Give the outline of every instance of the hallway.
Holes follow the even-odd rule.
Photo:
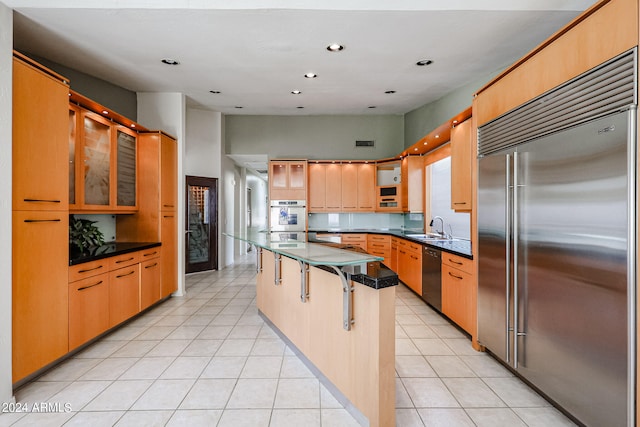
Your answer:
[[[255,258],[251,254],[225,270],[187,275],[187,296],[170,299],[95,343],[15,393],[18,403],[60,403],[61,412],[0,414],[0,426],[163,426],[274,427],[297,426],[348,427],[359,425],[258,315],[255,306]],[[398,427],[418,426],[545,427],[574,425],[569,420],[489,356],[473,350],[468,339],[404,286],[397,287],[396,312],[396,414]],[[72,409],[64,413],[65,403]]]

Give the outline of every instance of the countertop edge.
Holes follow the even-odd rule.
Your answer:
[[[121,244],[125,246],[121,249],[117,249],[111,252],[98,254],[99,255],[92,255],[84,257],[77,257],[73,258],[70,253],[69,260],[69,266],[78,265],[93,261],[111,257],[155,247],[161,246],[161,242],[115,242],[104,245],[105,246],[116,244]]]

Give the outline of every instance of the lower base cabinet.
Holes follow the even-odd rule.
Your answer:
[[[473,277],[471,273],[472,261],[467,259],[450,254],[443,254],[442,261],[442,312],[465,331],[471,333],[474,324],[473,317],[475,312],[473,309]]]
[[[401,281],[419,295],[422,295],[422,245],[402,239],[399,239],[397,243],[397,258],[398,276]]]
[[[168,296],[177,290],[177,244],[176,240],[177,228],[177,221],[175,212],[161,212],[161,228],[160,239],[162,242],[161,267],[161,298]]]
[[[69,284],[69,350],[73,350],[109,329],[109,272],[73,282]]]
[[[135,264],[130,266],[118,269],[110,272],[109,281],[109,322],[110,326],[115,326],[133,316],[139,312],[140,302],[139,298],[140,286],[140,264]]]
[[[161,298],[160,293],[160,283],[161,277],[160,273],[161,269],[160,260],[159,256],[140,263],[140,311],[144,310],[156,302]]]

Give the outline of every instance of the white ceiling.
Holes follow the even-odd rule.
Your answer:
[[[15,47],[111,82],[136,92],[180,92],[186,94],[190,106],[215,110],[228,114],[284,115],[345,114],[402,114],[435,100],[461,86],[500,70],[523,55],[591,5],[593,0],[233,0],[0,0],[15,10],[14,29]],[[345,44],[345,50],[335,53],[328,52],[325,46],[334,42]],[[165,57],[180,61],[178,66],[168,66],[160,62]],[[433,65],[419,67],[414,64],[421,59],[432,59]],[[315,79],[303,78],[306,72],[318,73]],[[292,89],[303,91],[299,96],[291,94]]]

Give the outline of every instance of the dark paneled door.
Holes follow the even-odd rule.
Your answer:
[[[218,203],[217,190],[217,178],[210,178],[190,176],[186,176],[186,236],[185,240],[186,248],[186,273],[218,269],[218,259],[217,236],[218,231],[217,218]]]

